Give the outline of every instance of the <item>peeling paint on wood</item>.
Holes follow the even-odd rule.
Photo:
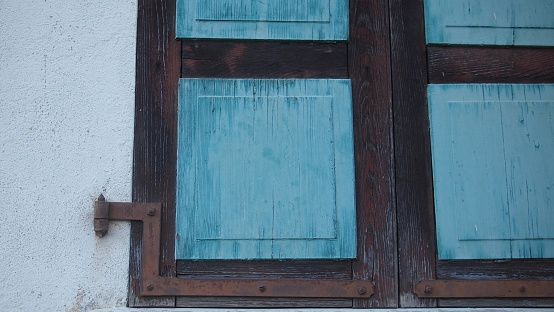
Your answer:
[[[284,0],[262,1],[238,0],[177,0],[177,38],[204,38],[237,39],[296,40],[310,40],[339,41],[348,39],[348,0]]]
[[[471,44],[494,45],[554,46],[554,1],[550,0],[461,0],[457,1],[447,0],[425,0],[425,12],[427,43],[438,44]]]
[[[438,243],[440,259],[554,258],[554,229],[551,225],[554,210],[554,85],[429,85],[429,101]]]
[[[356,244],[351,87],[349,80],[284,80],[180,79],[180,85],[176,255],[180,259],[343,259],[355,257]]]

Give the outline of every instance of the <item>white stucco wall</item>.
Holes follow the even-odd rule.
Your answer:
[[[5,311],[86,311],[98,308],[126,306],[127,293],[129,223],[112,223],[109,235],[101,240],[95,237],[92,225],[92,202],[102,191],[110,201],[130,201],[133,133],[136,22],[137,0],[0,0],[0,199],[0,236],[1,240],[0,259],[0,310]]]

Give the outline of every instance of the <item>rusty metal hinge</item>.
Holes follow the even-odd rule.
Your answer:
[[[140,296],[181,296],[272,297],[341,298],[370,298],[374,293],[374,286],[371,281],[351,280],[341,280],[257,279],[204,279],[170,278],[161,277],[159,271],[161,248],[160,242],[161,234],[161,203],[135,203],[107,202],[102,194],[94,204],[94,229],[97,235],[103,237],[108,233],[108,220],[123,220],[142,221],[143,227],[142,248],[143,246],[140,274]]]
[[[554,298],[554,281],[548,280],[432,280],[418,282],[414,287],[414,293],[420,298]]]

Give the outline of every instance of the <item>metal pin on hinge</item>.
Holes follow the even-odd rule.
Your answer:
[[[102,237],[106,235],[108,231],[109,219],[109,202],[106,202],[103,194],[100,194],[94,205],[94,230],[97,236]]]

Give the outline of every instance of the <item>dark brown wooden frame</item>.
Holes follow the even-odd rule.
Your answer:
[[[134,202],[155,202],[162,203],[162,251],[160,272],[163,277],[175,277],[174,243],[173,239],[175,226],[174,210],[175,204],[176,136],[177,88],[180,64],[179,54],[173,51],[179,51],[180,45],[174,38],[174,19],[171,14],[175,11],[175,0],[139,0],[138,5],[136,84],[135,129],[133,173],[133,190],[132,198]],[[175,297],[144,298],[138,296],[140,283],[142,225],[135,221],[131,227],[131,251],[129,293],[129,307],[175,307]]]
[[[353,87],[359,244],[358,261],[336,262],[331,261],[278,263],[269,261],[252,267],[252,263],[225,263],[223,276],[236,277],[246,275],[272,278],[303,276],[362,279],[372,280],[375,284],[375,295],[369,300],[330,299],[326,300],[294,299],[255,300],[250,298],[228,300],[224,298],[178,298],[172,297],[138,298],[142,227],[135,222],[132,226],[129,305],[133,307],[218,306],[278,306],[297,307],[316,306],[370,308],[386,307],[489,306],[538,306],[554,304],[551,299],[533,300],[419,299],[412,292],[414,284],[421,280],[443,279],[544,278],[554,279],[554,261],[517,261],[502,263],[481,261],[465,262],[445,262],[436,260],[431,165],[426,98],[426,83],[483,82],[553,82],[553,72],[544,69],[553,67],[552,49],[523,49],[426,47],[423,20],[423,0],[350,0],[350,39],[348,43],[314,43],[188,41],[180,42],[174,39],[175,0],[139,0],[138,15],[134,161],[133,168],[133,202],[162,202],[162,248],[160,273],[165,277],[209,275],[222,270],[221,263],[208,263],[175,262],[174,256],[177,81],[181,75],[190,77],[315,78],[351,78]],[[483,66],[482,56],[507,61],[515,52],[531,56],[541,62],[522,61],[514,66],[500,65],[497,69]],[[234,66],[246,60],[252,66]],[[278,57],[267,51],[280,51]],[[451,62],[453,56],[462,61]]]
[[[392,71],[394,130],[396,200],[398,225],[399,307],[436,307],[436,299],[419,299],[412,292],[414,283],[420,280],[431,280],[436,278],[435,269],[435,235],[431,159],[426,89],[427,85],[427,64],[423,10],[423,0],[391,0],[391,31]]]

